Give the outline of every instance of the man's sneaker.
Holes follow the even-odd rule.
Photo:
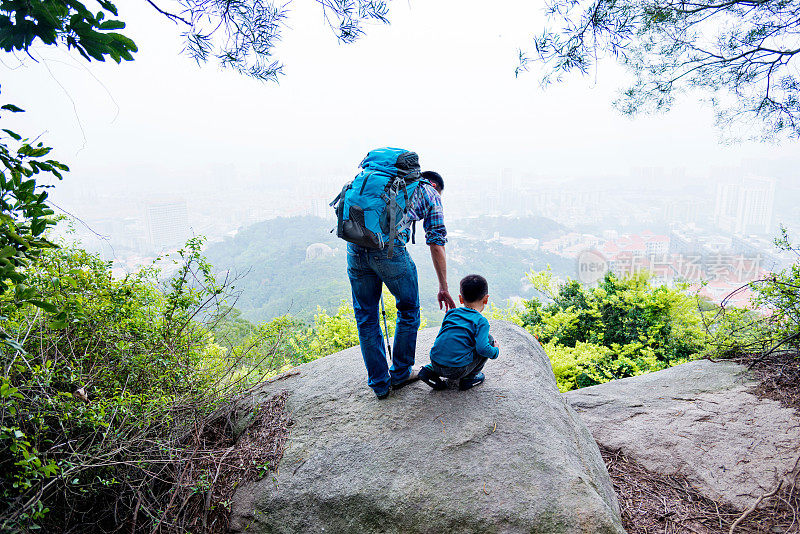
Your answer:
[[[447,385],[441,380],[441,378],[426,366],[424,366],[419,369],[418,378],[425,383],[435,390],[443,390],[447,389]]]
[[[464,391],[483,383],[485,379],[485,375],[483,373],[479,373],[472,377],[462,378],[459,382],[459,390]]]
[[[398,390],[407,385],[418,380],[419,380],[419,369],[413,367],[408,378],[401,382],[392,385],[392,390]]]
[[[390,396],[389,395],[391,391],[391,389],[389,389],[384,393],[378,394],[380,393],[375,392],[377,399],[382,400],[383,400]]]

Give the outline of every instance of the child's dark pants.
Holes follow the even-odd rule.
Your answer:
[[[455,380],[466,378],[472,378],[476,375],[481,372],[488,358],[479,356],[476,350],[473,354],[473,361],[468,365],[460,367],[452,367],[440,365],[432,361],[430,365],[433,372],[444,378]],[[490,334],[489,338],[490,344],[494,341]]]

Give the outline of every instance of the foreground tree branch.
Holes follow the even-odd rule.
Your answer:
[[[768,139],[800,137],[800,6],[799,0],[732,0],[727,2],[668,0],[594,0],[587,2],[576,0],[556,0],[548,6],[548,18],[561,30],[547,29],[533,40],[535,55],[521,51],[518,73],[528,69],[532,62],[544,63],[547,70],[542,83],[548,84],[575,70],[586,75],[601,57],[611,57],[627,67],[635,78],[631,86],[623,90],[615,105],[625,114],[669,111],[677,95],[698,89],[705,94],[716,110],[718,124],[729,138],[736,139],[742,126],[747,127],[749,137]]]
[[[275,47],[288,27],[287,20],[291,0],[281,2],[274,0],[145,0],[160,16],[179,25],[185,44],[184,51],[199,63],[214,62],[248,76],[264,81],[277,81],[283,72],[283,65],[275,56]],[[73,0],[0,0],[0,47],[8,52],[19,51],[26,53],[38,40],[47,45],[63,46],[76,51],[87,60],[105,61],[107,57],[117,62],[132,60],[138,49],[133,40],[115,30],[125,29],[125,22],[111,18],[120,16],[117,7],[108,0],[95,0],[102,10],[95,13],[96,7]],[[365,25],[372,21],[388,23],[388,2],[380,0],[317,0],[326,21],[339,41],[349,44],[363,35]]]

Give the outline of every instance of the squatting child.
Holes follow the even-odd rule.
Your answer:
[[[485,278],[475,273],[461,279],[459,299],[463,307],[451,309],[446,313],[441,327],[430,353],[431,364],[421,367],[418,378],[434,389],[439,390],[447,389],[447,385],[442,379],[458,380],[459,390],[467,390],[482,383],[485,377],[482,370],[488,359],[496,359],[499,354],[499,345],[489,333],[489,322],[481,314],[488,301],[488,284]]]

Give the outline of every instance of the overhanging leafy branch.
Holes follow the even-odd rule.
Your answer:
[[[286,27],[291,0],[281,3],[270,0],[176,0],[173,4],[174,9],[163,7],[163,2],[156,0],[148,0],[149,4],[161,14],[182,27],[185,40],[185,51],[200,64],[215,59],[223,66],[263,81],[276,81],[283,72],[283,64],[274,57],[274,50]],[[387,24],[388,7],[386,2],[371,0],[316,0],[322,9],[325,20],[338,39],[344,43],[352,43],[364,34],[363,25],[372,20]]]
[[[633,75],[633,82],[615,103],[622,112],[628,114],[669,110],[678,94],[698,89],[710,95],[710,101],[716,109],[718,124],[732,136],[741,125],[757,126],[757,136],[767,139],[779,137],[800,138],[800,76],[797,59],[800,54],[800,3],[796,0],[733,0],[722,2],[715,0],[596,0],[588,3],[575,0],[557,0],[548,7],[548,19],[561,25],[561,30],[546,29],[534,39],[534,60],[521,50],[518,73],[528,68],[533,60],[541,62],[548,68],[543,80],[545,84],[561,80],[563,75],[576,70],[584,74],[602,57],[609,55],[627,67]]]

